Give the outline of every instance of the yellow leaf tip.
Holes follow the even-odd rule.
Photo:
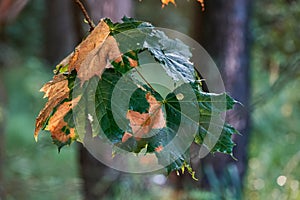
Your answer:
[[[38,135],[34,135],[35,142],[38,142]]]

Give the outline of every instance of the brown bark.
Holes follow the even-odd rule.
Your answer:
[[[84,36],[88,29],[83,30],[83,20],[84,18],[80,10],[74,1],[66,0],[53,0],[49,1],[46,1],[47,11],[47,17],[45,23],[47,24],[45,33],[46,37],[46,43],[47,49],[45,49],[45,56],[52,66],[56,64],[74,49],[77,44]],[[100,199],[109,193],[110,184],[117,177],[118,173],[104,165],[93,157],[82,145],[79,145],[79,157],[80,171],[79,173],[83,181],[83,191],[84,199],[91,200]],[[88,1],[82,1],[88,9],[89,13],[96,24],[103,17],[109,17],[115,21],[119,21],[124,14],[131,16],[131,0],[92,0]],[[108,174],[111,176],[106,176]]]
[[[12,20],[18,15],[25,6],[27,4],[28,0],[1,0],[0,5],[0,27]]]
[[[75,24],[74,13],[73,15],[74,2],[69,0],[53,0],[49,1],[45,1],[47,10],[45,24],[46,47],[44,50],[45,57],[48,62],[52,65],[56,65],[61,60],[71,52],[72,52],[77,44],[79,38]]]
[[[111,194],[111,185],[119,176],[119,172],[108,167],[97,160],[80,144],[79,150],[80,174],[82,178],[84,183],[83,188],[84,199],[89,200],[98,200],[107,197]],[[119,21],[124,15],[131,16],[132,14],[132,5],[131,0],[91,0],[85,2],[92,19],[97,24],[100,19],[106,17],[110,18],[114,21]]]
[[[120,21],[120,20],[124,15],[131,16],[133,11],[132,10],[132,0],[90,0],[86,2],[93,20],[96,24],[101,18],[105,18],[107,17],[114,21]]]
[[[4,110],[6,103],[6,91],[4,87],[3,81],[3,77],[1,75],[0,78],[0,199],[5,199],[5,189],[3,173],[3,168],[5,160],[5,117]],[[1,67],[0,70],[3,70]],[[0,62],[1,64],[1,59]]]
[[[249,28],[250,10],[251,6],[250,0],[233,0],[229,2],[226,0],[219,0],[211,1],[207,0],[205,7],[205,11],[201,12],[200,8],[196,7],[197,11],[195,16],[194,37],[208,52],[212,57],[220,69],[225,86],[227,92],[236,99],[241,102],[244,106],[236,106],[233,111],[228,112],[226,117],[228,122],[238,129],[242,135],[235,135],[234,140],[237,145],[234,149],[234,155],[239,161],[235,161],[230,155],[218,154],[204,158],[196,168],[196,172],[200,167],[204,177],[200,177],[200,185],[193,183],[189,177],[176,177],[175,185],[178,189],[182,189],[186,185],[197,185],[203,188],[212,189],[218,187],[219,192],[230,187],[237,191],[236,195],[240,197],[241,188],[246,173],[248,160],[247,155],[247,150],[249,139],[250,117],[248,110],[250,98],[249,61],[250,61],[249,44]]]
[[[249,46],[249,22],[251,5],[250,0],[234,0],[230,2],[223,0],[217,0],[215,1],[207,1],[205,13],[197,14],[202,21],[196,25],[196,30],[205,30],[200,34],[195,36],[197,39],[214,59],[221,72],[225,85],[226,91],[236,99],[242,103],[245,107],[236,106],[234,110],[229,112],[227,116],[227,121],[235,126],[241,132],[242,136],[235,135],[234,140],[237,145],[234,149],[234,155],[239,161],[233,160],[230,156],[226,156],[219,154],[205,158],[202,163],[203,168],[211,166],[218,179],[224,178],[229,168],[233,169],[236,167],[238,173],[236,177],[240,180],[236,182],[232,181],[228,184],[236,187],[240,187],[238,184],[242,183],[247,169],[247,150],[249,139],[250,117],[248,110],[250,98],[250,80],[249,63],[250,59]],[[202,181],[202,187],[212,186],[206,181]],[[209,180],[206,174],[206,180]]]
[[[6,132],[5,122],[6,118],[5,113],[5,108],[7,104],[6,90],[4,86],[3,74],[3,70],[5,70],[6,62],[4,57],[0,55],[0,199],[6,199],[5,182],[4,180],[3,169],[5,162],[5,130]],[[3,30],[6,23],[7,25],[8,20],[11,19],[9,15],[9,11],[11,11],[11,8],[13,3],[10,1],[1,1],[0,4],[0,49],[5,49],[6,46],[5,41],[4,32]]]

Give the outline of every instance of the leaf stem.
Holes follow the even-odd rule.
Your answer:
[[[79,6],[81,10],[84,15],[84,16],[88,23],[90,27],[90,33],[93,29],[94,31],[95,25],[89,16],[87,12],[87,11],[84,6],[80,0],[75,0],[75,3],[79,5],[77,6]]]
[[[145,78],[136,68],[134,68],[139,75],[145,82],[152,90],[152,91],[157,92],[152,86]]]

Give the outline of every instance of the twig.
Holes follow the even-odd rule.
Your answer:
[[[84,15],[84,16],[88,23],[90,27],[90,33],[95,27],[95,25],[89,16],[87,12],[87,11],[84,6],[80,0],[75,0],[75,3],[77,3],[81,10]]]
[[[134,68],[139,75],[146,83],[152,90],[153,92],[157,92],[152,86],[145,78],[137,69],[138,68]]]

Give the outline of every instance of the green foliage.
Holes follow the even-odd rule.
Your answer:
[[[33,55],[37,55],[41,56],[42,52],[40,48],[36,48],[41,46],[44,41],[44,34],[43,30],[44,21],[42,24],[43,17],[42,17],[45,12],[44,8],[46,3],[43,1],[38,1],[34,3],[28,3],[26,7],[20,14],[15,22],[11,24],[11,23],[7,24],[1,31],[1,36],[4,37],[4,41],[11,44],[12,47],[18,50],[22,55],[27,55],[29,58]],[[25,33],[31,36],[24,38],[24,33]],[[33,14],[41,17],[33,17],[32,17]]]
[[[186,135],[192,135],[197,144],[206,146],[207,150],[231,154],[234,146],[231,136],[237,132],[233,127],[223,122],[221,114],[231,108],[238,103],[226,94],[202,93],[201,84],[190,60],[192,55],[188,47],[178,39],[174,40],[167,37],[165,33],[155,29],[151,24],[124,17],[122,23],[112,23],[108,18],[104,21],[109,25],[110,33],[119,44],[119,48],[123,53],[120,58],[112,61],[113,69],[106,69],[100,76],[94,76],[86,81],[77,82],[75,69],[69,74],[66,69],[67,64],[58,67],[57,71],[67,79],[71,97],[80,99],[78,104],[63,118],[68,125],[59,130],[64,136],[56,131],[54,139],[59,148],[78,138],[82,141],[85,141],[86,124],[90,124],[93,137],[97,136],[108,141],[117,147],[130,152],[139,153],[145,148],[145,153],[154,153],[158,159],[158,163],[166,167],[167,172],[182,170],[186,169],[194,178],[194,172],[190,166],[189,147],[183,149],[180,140],[189,141],[188,136],[183,136],[178,140],[178,133],[181,125]],[[148,52],[174,82],[175,89],[164,97],[145,78],[138,65],[140,56],[143,52]],[[130,99],[128,107],[124,110],[119,108],[113,112],[112,106],[120,101],[113,100],[113,92],[116,88],[119,92],[117,99]],[[52,117],[62,110],[61,106],[70,99],[66,97],[54,110],[45,123],[44,129],[53,126],[50,122]],[[74,119],[80,121],[80,127],[75,126],[71,116],[74,112],[82,118]],[[126,78],[122,86],[118,85],[119,79]],[[71,136],[72,128],[75,129],[78,136]],[[129,92],[132,87],[137,88],[133,94]],[[69,140],[59,138],[70,136]],[[142,80],[133,77],[141,76]],[[121,127],[115,122],[122,123]],[[205,138],[209,138],[207,143]],[[131,44],[139,44],[134,46]]]
[[[299,56],[300,46],[299,39],[299,21],[298,23],[300,4],[295,1],[284,1],[280,0],[272,1],[269,0],[265,1],[257,1],[254,3],[252,27],[253,36],[252,65],[253,100],[256,104],[253,105],[255,109],[253,113],[253,128],[251,142],[249,150],[250,160],[246,186],[245,191],[245,199],[283,199],[296,200],[300,198],[299,183],[299,162],[299,118],[300,109],[299,104],[299,64],[294,62]],[[284,176],[287,178],[285,183],[281,186],[276,182],[279,176]]]
[[[1,74],[7,92],[6,95],[9,100],[4,109],[5,119],[5,161],[2,165],[3,175],[2,184],[7,199],[25,199],[50,200],[59,198],[68,199],[81,199],[80,188],[80,179],[77,175],[77,170],[76,163],[77,159],[75,146],[71,148],[65,148],[63,153],[57,156],[57,149],[51,143],[51,139],[46,134],[42,134],[38,145],[29,137],[34,129],[32,125],[39,108],[44,104],[41,93],[37,92],[45,80],[51,78],[50,70],[44,68],[45,64],[39,59],[35,57],[18,57],[11,65],[7,65],[7,69]]]

